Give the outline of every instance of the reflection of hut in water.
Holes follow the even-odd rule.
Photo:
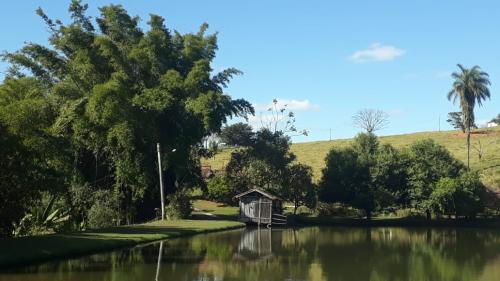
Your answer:
[[[286,225],[286,217],[282,213],[282,199],[262,190],[255,188],[237,195],[233,198],[239,199],[239,220],[248,223],[267,224],[268,226],[273,225]]]
[[[246,229],[243,233],[240,240],[238,247],[237,257],[243,259],[249,260],[266,259],[272,257],[272,230],[268,228],[254,228],[250,229]]]

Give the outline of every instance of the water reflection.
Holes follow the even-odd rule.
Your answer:
[[[500,230],[460,229],[357,228],[324,228],[313,227],[309,228],[275,230],[264,228],[247,229],[195,236],[190,238],[176,239],[131,249],[59,262],[55,262],[8,272],[0,273],[0,280],[38,281],[43,280],[155,280],[159,281],[174,280],[195,281],[235,280],[376,280],[479,280],[483,281],[500,280]]]

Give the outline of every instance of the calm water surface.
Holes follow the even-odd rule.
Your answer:
[[[166,241],[135,248],[17,269],[9,272],[0,272],[0,281],[54,281],[65,280],[87,281],[170,280],[174,281],[273,280],[287,281],[300,280],[335,280],[350,281],[379,280],[390,281],[394,280],[464,281],[469,280],[500,281],[500,230],[471,229],[377,228],[328,228],[312,227],[296,229],[251,229],[222,232]]]

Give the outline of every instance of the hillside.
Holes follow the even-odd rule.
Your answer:
[[[500,128],[492,129],[480,129],[473,132],[471,139],[471,167],[481,172],[484,183],[493,189],[500,190]],[[446,131],[442,132],[422,132],[409,134],[380,137],[381,143],[388,143],[398,148],[406,146],[417,140],[429,138],[444,146],[457,158],[465,162],[466,158],[465,135],[457,131]],[[292,144],[291,150],[297,157],[297,161],[309,165],[313,168],[315,181],[319,180],[321,174],[321,170],[324,166],[324,159],[327,153],[331,148],[347,146],[352,140],[350,139],[343,139],[339,140],[309,142]],[[212,158],[203,160],[203,165],[210,165],[213,170],[219,170],[224,168],[230,158],[230,154],[233,149],[225,149]],[[479,142],[481,145],[483,153],[481,162],[478,156]]]

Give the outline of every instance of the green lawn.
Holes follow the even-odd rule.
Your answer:
[[[472,146],[471,153],[471,168],[478,170],[481,174],[484,182],[489,187],[500,191],[500,128],[492,129],[480,129],[473,132],[471,139]],[[465,135],[457,131],[445,131],[443,132],[422,132],[410,134],[387,136],[380,138],[382,144],[388,143],[399,148],[407,146],[415,141],[429,138],[444,146],[458,159],[466,162],[466,156]],[[344,139],[340,140],[307,142],[292,144],[291,151],[296,155],[299,162],[309,165],[313,168],[314,178],[317,182],[321,175],[321,171],[324,166],[324,160],[329,150],[335,147],[345,147],[351,143],[352,139]],[[229,160],[232,149],[226,149],[212,158],[204,160],[204,164],[209,165],[215,170],[223,169]],[[477,149],[479,146],[480,141],[483,151],[483,157],[479,162]]]
[[[0,239],[0,268],[16,265],[23,265],[53,259],[70,257],[127,247],[142,243],[187,235],[227,229],[239,228],[245,225],[235,221],[207,220],[179,220],[177,221],[158,221],[149,223],[103,229],[93,231],[59,234],[44,235],[18,238]]]
[[[223,204],[205,200],[197,200],[193,202],[193,206],[195,210],[192,215],[204,215],[209,214],[214,216],[219,219],[226,219],[233,220],[237,219],[238,213],[238,207],[232,206],[228,206]]]

